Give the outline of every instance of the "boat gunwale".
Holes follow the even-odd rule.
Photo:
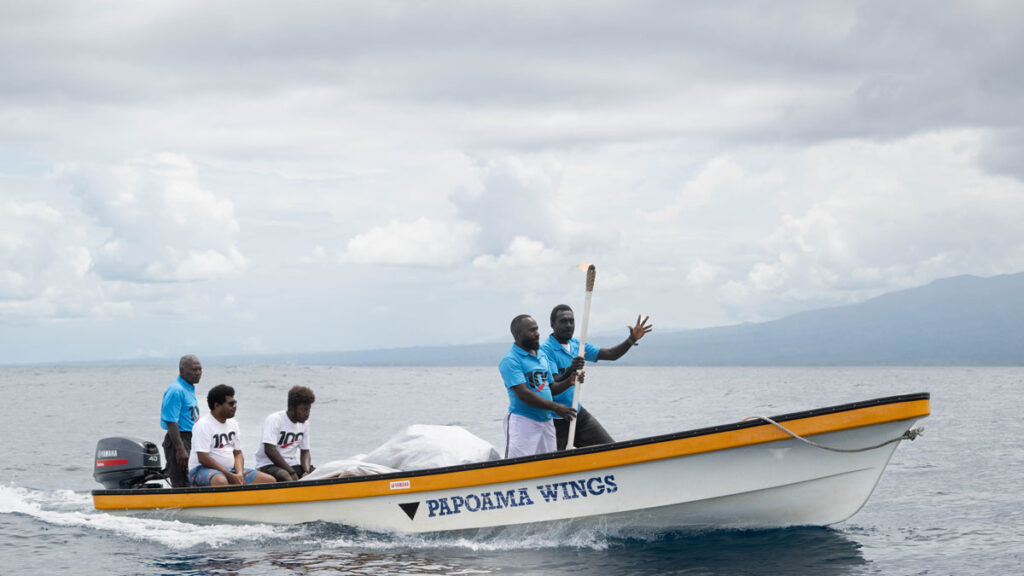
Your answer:
[[[547,460],[554,460],[704,436],[769,425],[762,420],[753,419],[726,424],[587,447],[508,459],[503,459],[435,468],[305,481],[294,481],[265,484],[236,485],[219,487],[157,488],[111,489],[96,489],[91,492],[92,496],[161,495],[217,493],[270,490],[353,484],[440,475],[473,470],[502,467]],[[879,406],[926,400],[930,400],[930,392],[921,392],[896,395],[784,414],[769,417],[776,422],[792,421]]]

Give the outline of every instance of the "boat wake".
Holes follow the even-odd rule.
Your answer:
[[[343,526],[327,523],[308,525],[322,549],[358,548],[363,549],[459,549],[471,552],[487,552],[521,550],[527,549],[538,550],[560,548],[571,548],[597,550],[605,550],[613,543],[629,536],[616,532],[610,532],[599,525],[568,527],[572,522],[558,524],[546,524],[542,526],[513,526],[457,532],[426,534],[398,534],[366,532]],[[651,533],[650,538],[658,537]]]
[[[324,550],[362,549],[369,550],[461,549],[467,551],[505,551],[531,549],[571,548],[601,550],[624,540],[653,541],[663,537],[660,533],[613,530],[600,523],[567,522],[558,524],[502,527],[451,533],[427,534],[398,534],[370,532],[332,523],[316,523],[301,525],[239,524],[204,524],[191,520],[186,522],[161,516],[159,512],[140,517],[117,516],[93,510],[91,494],[65,490],[44,491],[10,485],[0,485],[0,514],[21,515],[49,525],[114,533],[134,540],[153,542],[175,550],[195,548],[258,547],[269,542],[288,543]]]
[[[413,558],[441,550],[455,558],[474,558],[481,552],[501,553],[532,550],[541,554],[567,548],[597,552],[664,549],[677,556],[680,550],[745,549],[748,555],[762,549],[777,549],[780,543],[792,545],[794,540],[804,540],[798,548],[839,547],[842,557],[858,557],[857,551],[848,549],[850,542],[832,530],[823,528],[756,531],[669,532],[612,527],[602,522],[573,521],[428,534],[400,534],[369,532],[342,525],[322,522],[299,525],[241,524],[208,524],[151,516],[141,517],[117,516],[93,510],[91,494],[65,490],[44,491],[10,485],[0,485],[0,515],[16,515],[49,525],[75,530],[99,531],[140,542],[150,542],[166,548],[174,554],[190,554],[212,549],[247,554],[258,554],[267,549],[303,551],[322,563],[329,558],[359,558],[398,553]]]
[[[95,511],[92,506],[92,497],[87,493],[80,493],[68,490],[44,491],[29,489],[12,485],[0,485],[0,514],[11,514],[27,516],[49,525],[74,528],[81,528],[109,532],[140,541],[152,541],[173,549],[183,549],[199,547],[219,548],[246,542],[264,542],[269,539],[275,540],[292,537],[301,532],[301,528],[272,526],[263,524],[235,525],[228,524],[204,525],[157,518],[121,517]]]

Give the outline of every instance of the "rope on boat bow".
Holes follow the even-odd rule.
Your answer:
[[[743,419],[743,421],[754,420],[762,420],[773,425],[794,438],[815,447],[830,451],[848,453],[862,452],[876,449],[901,440],[913,440],[924,433],[924,427],[919,427],[907,430],[904,434],[899,437],[891,439],[876,445],[862,448],[846,449],[827,446],[817,443],[801,436],[792,431],[770,418],[763,416],[752,416]]]

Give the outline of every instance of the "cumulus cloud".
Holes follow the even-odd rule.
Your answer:
[[[478,256],[473,260],[473,266],[490,269],[516,267],[538,267],[558,261],[560,257],[557,251],[547,248],[543,243],[524,236],[516,236],[509,244],[506,251],[497,256],[486,254]]]
[[[322,266],[328,262],[327,251],[322,245],[316,245],[307,255],[300,258],[300,263],[312,266]]]
[[[163,154],[135,160],[111,167],[73,164],[59,166],[54,176],[68,184],[73,194],[81,200],[82,211],[108,232],[107,238],[94,254],[95,269],[104,279],[137,282],[183,282],[236,276],[246,269],[246,260],[236,244],[239,228],[232,202],[218,197],[200,185],[197,169],[187,158],[177,155]]]
[[[698,259],[691,264],[686,275],[686,281],[689,286],[696,287],[701,287],[711,285],[724,271],[721,267],[710,264],[702,260]]]
[[[473,222],[478,226],[480,232],[478,242],[480,252],[487,254],[501,253],[517,237],[528,237],[542,242],[553,243],[558,233],[555,197],[558,191],[561,175],[561,165],[550,156],[503,156],[490,161],[483,169],[482,183],[479,190],[471,191],[463,190],[451,198],[460,218]]]
[[[776,261],[771,263],[758,262],[748,275],[752,288],[761,291],[776,291],[786,283],[792,271],[797,270],[817,289],[827,289],[835,285],[841,276],[837,271],[851,269],[853,256],[849,240],[845,237],[847,227],[854,223],[842,223],[826,209],[820,206],[814,206],[799,218],[785,216],[781,225],[766,241],[766,248],[776,254]]]
[[[653,221],[660,222],[670,221],[685,213],[702,210],[713,204],[720,205],[727,202],[734,207],[738,204],[730,200],[755,197],[780,186],[782,175],[777,171],[768,170],[761,172],[756,172],[747,167],[742,166],[733,158],[725,156],[717,156],[706,162],[695,177],[684,182],[672,203],[643,215]]]
[[[450,266],[469,258],[475,237],[480,231],[475,223],[459,221],[449,223],[425,218],[421,218],[404,224],[393,220],[384,226],[375,228],[366,233],[358,235],[349,240],[345,251],[340,258],[341,263],[403,265],[438,267]]]
[[[3,225],[0,234],[0,261],[3,271],[0,275],[0,296],[7,298],[26,298],[33,293],[35,263],[52,262],[55,256],[55,248],[50,240],[52,234],[59,230],[62,218],[59,212],[40,202],[26,203],[9,201],[0,204],[0,221]]]
[[[848,303],[889,290],[918,285],[938,278],[967,273],[986,275],[1015,272],[1024,267],[1024,234],[1015,223],[1024,213],[1024,185],[1008,178],[988,176],[973,165],[971,150],[977,150],[982,138],[974,131],[953,131],[923,135],[894,143],[872,144],[854,141],[832,143],[801,151],[802,162],[788,167],[780,189],[771,191],[770,198],[783,198],[785,187],[796,186],[805,190],[819,190],[818,196],[779,210],[775,228],[755,243],[758,258],[745,268],[735,267],[723,286],[723,299],[734,306],[744,301],[770,311],[782,302],[818,305]],[[802,205],[795,214],[787,210]]]
[[[62,315],[81,316],[104,307],[102,303],[90,302],[91,298],[99,293],[99,287],[88,278],[94,262],[89,248],[90,236],[80,223],[66,216],[54,206],[39,200],[23,201],[16,199],[0,202],[0,316],[34,317],[49,317]]]
[[[26,319],[132,314],[163,326],[165,316],[223,320],[224,331],[207,338],[235,342],[255,329],[231,330],[231,323],[258,319],[271,330],[275,315],[259,301],[290,306],[274,328],[336,306],[339,285],[350,291],[346,319],[374,310],[366,299],[415,284],[427,305],[400,314],[414,324],[453,292],[485,314],[513,300],[531,310],[576,297],[579,284],[565,271],[582,261],[601,269],[602,309],[628,310],[638,301],[659,311],[659,326],[760,319],[820,305],[844,303],[956,273],[995,274],[1024,270],[1022,167],[1024,76],[1015,73],[1024,47],[1024,4],[1010,0],[977,3],[793,1],[568,3],[319,3],[294,7],[261,0],[130,5],[60,0],[44,8],[7,2],[0,12],[0,314]],[[473,326],[447,321],[451,342],[485,330],[475,314]],[[308,346],[331,347],[338,333],[310,332]],[[393,331],[365,337],[354,345],[392,344]],[[282,346],[275,335],[261,335],[267,350]],[[221,292],[236,294],[238,305],[225,307]],[[267,295],[297,294],[293,302]],[[160,343],[131,344],[156,351]]]

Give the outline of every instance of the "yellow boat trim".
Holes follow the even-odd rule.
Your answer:
[[[157,509],[278,504],[362,498],[470,487],[584,472],[783,440],[791,438],[773,425],[761,425],[614,449],[504,465],[405,477],[390,476],[385,479],[343,483],[251,489],[228,488],[181,492],[154,490],[141,490],[117,494],[94,493],[94,508],[102,510]],[[930,412],[929,400],[923,399],[873,406],[785,421],[785,426],[802,437],[927,416]],[[393,489],[395,485],[408,488]]]

